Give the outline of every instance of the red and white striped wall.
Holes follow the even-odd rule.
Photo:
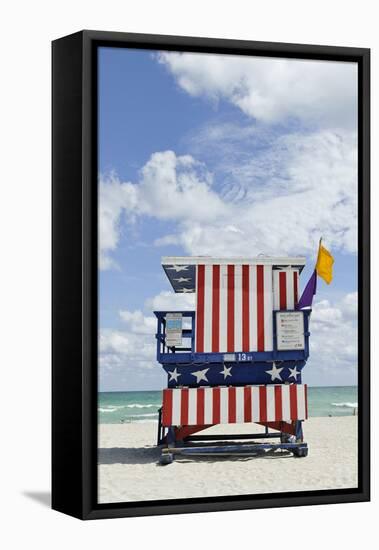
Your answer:
[[[294,309],[298,301],[299,277],[299,270],[291,268],[280,270],[273,270],[274,303],[274,310],[289,310]]]
[[[235,387],[212,387],[163,389],[162,422],[163,426],[185,426],[253,422],[265,422],[303,420],[308,417],[307,408],[307,385],[295,384],[270,385]]]
[[[268,265],[197,265],[196,302],[196,352],[232,352],[255,351],[273,351],[273,331],[272,327],[273,303],[272,266]]]

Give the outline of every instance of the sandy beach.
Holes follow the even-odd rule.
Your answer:
[[[309,453],[307,458],[295,458],[287,452],[272,452],[256,457],[198,458],[190,459],[186,458],[178,459],[168,466],[157,465],[160,450],[155,446],[157,423],[99,424],[99,503],[108,503],[145,500],[217,496],[341,488],[357,487],[357,416],[310,418],[304,425],[305,440],[309,446]],[[219,425],[207,430],[213,433],[236,433],[236,425]],[[255,424],[244,424],[237,427],[240,433],[255,433],[261,429]]]

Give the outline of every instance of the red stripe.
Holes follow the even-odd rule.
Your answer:
[[[189,398],[188,393],[188,388],[185,388],[181,390],[181,425],[184,426],[188,425],[188,411],[189,407],[188,398]]]
[[[308,408],[307,391],[307,386],[305,383],[304,388],[305,405],[305,416],[307,420],[308,418]]]
[[[163,401],[162,420],[162,424],[165,426],[171,426],[172,424],[172,389],[164,389],[163,392]]]
[[[280,300],[280,309],[286,309],[287,307],[287,302],[286,281],[286,272],[280,272],[279,275],[279,280]]]
[[[229,423],[235,423],[236,421],[236,388],[234,387],[230,387],[228,391],[228,419]]]
[[[261,386],[259,387],[260,401],[260,422],[264,422],[267,421],[267,399],[266,386]]]
[[[252,418],[251,417],[251,404],[252,396],[251,387],[245,386],[244,389],[244,421],[247,422],[251,422]]]
[[[205,265],[198,265],[197,297],[196,324],[196,348],[197,352],[204,352],[204,303],[205,281]]]
[[[291,384],[290,387],[290,415],[292,420],[297,420],[298,413],[297,412],[297,385],[295,384]]]
[[[227,268],[227,352],[234,352],[234,281],[234,273],[235,269],[234,265],[228,265]]]
[[[220,302],[220,265],[213,265],[212,298],[212,352],[219,352],[219,324]]]
[[[257,268],[257,351],[264,351],[264,266],[260,265]]]
[[[249,265],[243,265],[242,268],[242,351],[249,352]]]
[[[214,386],[213,391],[213,413],[212,424],[216,424],[220,423],[220,388]]]
[[[281,421],[283,416],[282,409],[282,390],[281,386],[275,386],[275,420],[277,421]]]
[[[293,275],[294,279],[293,278],[294,290],[294,304],[296,307],[298,300],[298,272],[294,271]]]
[[[197,391],[197,424],[199,425],[203,425],[204,423],[204,388],[198,388]]]

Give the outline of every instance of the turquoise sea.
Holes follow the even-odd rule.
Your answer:
[[[158,419],[158,410],[161,405],[162,391],[128,391],[124,392],[100,392],[98,398],[98,417],[100,423],[152,422]],[[357,386],[340,386],[338,387],[308,387],[308,402],[309,416],[317,417],[326,416],[341,416],[357,414],[358,410]]]

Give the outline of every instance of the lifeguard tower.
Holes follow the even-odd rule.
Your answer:
[[[307,417],[307,386],[302,383],[302,370],[309,356],[309,310],[296,310],[299,288],[299,278],[306,259],[299,257],[217,258],[207,257],[163,257],[162,265],[174,291],[178,293],[195,293],[195,311],[154,311],[157,318],[157,359],[168,375],[167,388],[163,390],[163,400],[159,415],[158,444],[162,446],[161,464],[168,464],[178,455],[190,456],[205,455],[254,454],[260,450],[287,449],[298,457],[307,456],[308,448],[303,439],[302,423]],[[239,424],[252,422],[264,426],[265,430],[254,434],[194,435],[207,428],[219,424]]]

